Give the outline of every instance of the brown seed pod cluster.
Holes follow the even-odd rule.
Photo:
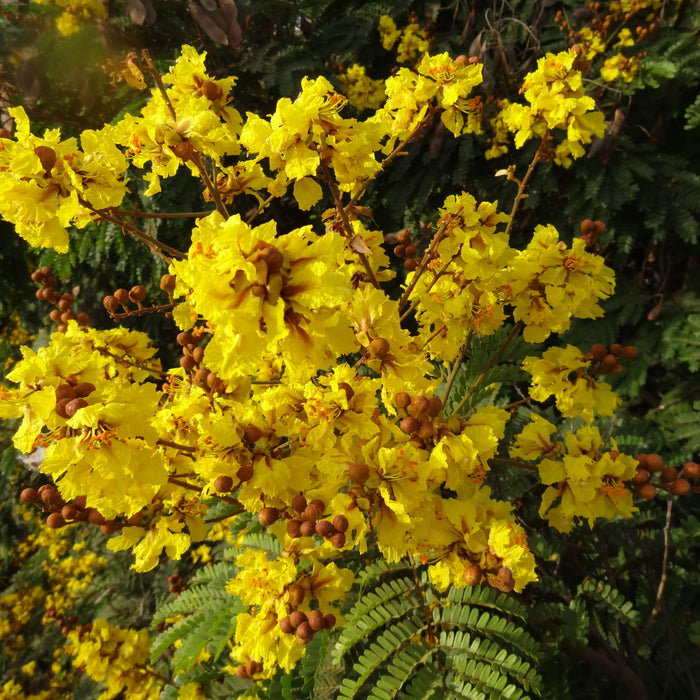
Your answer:
[[[676,495],[684,495],[692,491],[696,493],[700,493],[700,487],[696,480],[700,479],[700,465],[691,461],[685,463],[681,469],[666,465],[662,457],[657,454],[640,453],[636,457],[638,463],[637,472],[629,483],[635,487],[635,494],[639,499],[650,500],[661,490]]]
[[[58,386],[55,391],[56,399],[55,410],[58,415],[66,420],[72,418],[78,410],[89,405],[85,398],[95,391],[96,387],[91,382],[81,382],[77,381],[77,377],[72,376],[67,378],[66,382]]]
[[[183,369],[190,374],[192,382],[200,388],[209,393],[213,392],[223,394],[226,392],[226,386],[216,373],[212,372],[203,365],[205,348],[199,345],[200,339],[191,333],[182,332],[177,335],[176,341],[182,348],[183,355],[180,359],[180,364]]]
[[[261,662],[250,659],[245,663],[238,666],[235,671],[236,676],[241,679],[253,680],[255,675],[261,673],[264,667]]]
[[[113,319],[120,318],[135,313],[133,309],[130,308],[129,304],[136,304],[138,311],[144,309],[143,302],[147,295],[147,289],[142,285],[136,285],[129,290],[122,288],[118,289],[111,295],[104,297],[103,301],[103,305]],[[121,307],[124,313],[117,313]]]
[[[52,606],[45,611],[44,617],[47,619],[54,619],[57,624],[61,629],[61,633],[65,638],[73,629],[77,630],[79,637],[91,631],[93,627],[92,622],[85,625],[78,625],[78,615],[71,615],[65,618],[61,615],[56,616],[56,609]]]
[[[591,348],[586,357],[592,361],[591,365],[588,369],[588,374],[592,376],[598,374],[615,375],[619,374],[623,371],[623,367],[619,360],[624,359],[626,360],[635,358],[637,354],[637,349],[633,346],[623,346],[617,343],[613,343],[609,348],[596,342]]]
[[[169,592],[173,594],[174,597],[178,597],[179,595],[186,587],[185,583],[181,576],[174,574],[168,577],[169,586],[168,588]]]
[[[399,423],[399,427],[403,432],[412,436],[423,443],[427,443],[439,436],[441,422],[436,420],[443,410],[442,401],[438,397],[416,396],[412,397],[406,392],[399,392],[395,397],[395,404],[405,416]]]
[[[115,525],[113,532],[120,528],[123,524],[106,521],[96,508],[86,507],[86,496],[78,496],[71,502],[66,502],[53,484],[45,484],[37,490],[31,487],[23,489],[19,497],[24,503],[37,505],[43,512],[48,514],[46,520],[47,526],[53,529],[57,529],[73,522],[84,522],[110,528]],[[131,521],[135,518],[131,518],[129,524],[138,524]],[[112,532],[105,532],[106,535]]]
[[[72,309],[75,299],[73,294],[67,293],[62,294],[54,289],[58,282],[57,278],[53,276],[51,268],[43,267],[34,271],[31,276],[32,281],[42,286],[36,292],[37,299],[47,302],[57,307],[50,312],[49,317],[57,326],[58,332],[65,332],[69,320],[76,320],[80,326],[88,326],[90,321],[88,314],[83,313],[77,313]]]
[[[295,608],[290,614],[279,620],[279,626],[282,632],[286,634],[293,634],[298,642],[303,645],[307,644],[312,640],[315,633],[325,629],[332,629],[336,623],[336,617],[331,613],[326,613],[325,615],[318,610],[311,610],[307,614]],[[294,587],[299,584],[293,584]]]
[[[580,237],[584,242],[587,248],[592,247],[606,228],[606,224],[602,221],[598,220],[594,221],[590,219],[584,219],[580,225],[581,235]]]
[[[333,546],[339,549],[346,544],[346,532],[349,526],[347,518],[341,514],[334,516],[332,520],[322,519],[325,509],[325,504],[319,499],[314,499],[307,503],[306,497],[302,494],[298,494],[292,499],[291,508],[294,515],[287,520],[286,526],[288,535],[292,538],[309,537],[317,535],[324,538]],[[264,511],[277,509],[264,509],[259,516],[259,520]],[[280,516],[278,510],[276,519]]]
[[[417,256],[418,252],[417,246],[411,240],[410,230],[406,229],[402,229],[397,236],[397,244],[393,250],[394,254],[400,258],[404,258],[404,266],[407,271],[412,271],[416,269],[418,265],[418,260]]]

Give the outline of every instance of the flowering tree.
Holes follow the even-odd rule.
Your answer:
[[[12,441],[52,480],[40,490],[24,489],[21,500],[40,506],[56,531],[83,521],[101,527],[111,551],[132,550],[134,570],[144,573],[186,554],[198,541],[226,541],[235,552],[214,587],[225,604],[226,630],[214,656],[216,680],[238,694],[263,695],[282,674],[291,674],[311,647],[337,639],[337,663],[384,624],[390,594],[381,592],[373,624],[362,626],[367,565],[377,566],[418,604],[409,623],[393,625],[381,645],[392,657],[393,688],[421,697],[429,690],[467,697],[482,670],[463,667],[468,646],[454,612],[477,603],[469,595],[507,611],[509,599],[487,591],[521,593],[539,577],[517,501],[494,496],[493,480],[510,471],[527,474],[526,490],[541,483],[538,512],[557,531],[568,534],[577,522],[633,516],[633,493],[650,498],[658,486],[677,495],[689,492],[699,473],[692,461],[672,474],[657,455],[626,455],[601,431],[596,419],[612,416],[621,401],[606,380],[637,354],[633,346],[551,344],[576,318],[597,319],[615,286],[614,272],[592,248],[605,224],[586,218],[569,246],[553,225],[536,225],[524,246],[512,246],[511,230],[540,161],[569,167],[605,129],[605,117],[583,85],[586,53],[580,46],[541,58],[522,84],[523,102],[503,104],[494,122],[496,134],[514,134],[516,149],[534,141],[534,156],[523,174],[510,166],[502,174],[518,188],[508,213],[465,192],[449,194],[421,238],[405,228],[396,235],[394,255],[404,259],[405,279],[396,281],[382,231],[376,230],[362,196],[436,119],[455,137],[468,138],[482,128],[481,103],[472,92],[483,80],[479,60],[425,53],[430,44],[417,28],[403,34],[386,18],[380,28],[386,46],[400,40],[399,58],[416,55],[414,68],[401,67],[383,83],[385,98],[366,118],[344,116],[347,99],[324,78],[304,79],[296,99],[282,98],[269,117],[237,112],[233,77],[216,78],[206,70],[205,55],[187,44],[167,74],[158,71],[147,52],[110,64],[110,72],[136,89],[153,88],[140,112],[66,140],[56,128],[36,136],[23,109],[11,108],[16,130],[0,138],[1,214],[30,245],[64,251],[87,224],[109,221],[143,242],[167,267],[157,300],[141,285],[116,290],[102,301],[114,322],[158,312],[171,318],[181,356],[178,367],[163,367],[147,334],[122,327],[95,329],[47,267],[34,271],[38,298],[52,305],[56,329],[45,348],[24,347],[0,399],[0,416],[21,419]],[[157,697],[206,698],[215,676],[179,673],[212,660],[204,645],[181,656],[170,672],[144,661],[150,642],[144,631],[121,630],[99,621],[66,631],[70,652],[90,677],[106,680],[106,696]],[[178,250],[142,229],[143,212],[129,204],[129,178],[140,171],[147,196],[158,195],[181,170],[189,170],[210,207],[195,214],[188,250]],[[498,668],[484,687],[539,693],[537,676],[523,660],[536,646],[527,641],[510,666],[497,648],[478,652]],[[327,199],[333,204],[307,225],[282,232],[270,212],[275,202],[292,197],[303,212]],[[340,693],[352,698],[382,665],[368,650],[361,654]],[[160,619],[174,624],[155,642],[152,660],[189,630],[168,608]],[[516,399],[498,376],[504,368],[526,384],[526,393]],[[356,67],[344,79],[348,94],[367,76]],[[355,90],[356,99],[376,100],[376,84]],[[247,213],[230,213],[245,196],[256,203]],[[486,348],[475,377],[464,370]],[[503,633],[516,646],[517,628]]]

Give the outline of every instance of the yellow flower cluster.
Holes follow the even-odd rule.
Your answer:
[[[95,680],[103,682],[105,689],[100,695],[98,700],[110,700],[122,694],[135,700],[155,700],[160,697],[162,682],[152,675],[148,660],[150,655],[151,639],[146,630],[123,629],[112,626],[104,619],[98,619],[93,624],[91,629],[80,634],[76,629],[68,634],[69,650],[74,665],[83,669],[85,673]]]
[[[502,122],[515,134],[515,146],[520,149],[528,139],[547,139],[554,129],[566,131],[566,137],[557,145],[554,159],[558,164],[569,165],[572,158],[580,158],[584,153],[583,144],[589,144],[594,137],[600,137],[605,133],[604,114],[595,109],[595,101],[585,93],[581,73],[573,66],[578,54],[572,49],[555,55],[550,53],[538,60],[537,70],[526,75],[521,90],[529,104],[525,105],[516,103],[506,106],[501,115]]]
[[[107,11],[104,3],[100,0],[33,0],[38,4],[50,4],[64,11],[60,15],[56,20],[56,26],[59,32],[64,36],[68,36],[76,32],[80,29],[81,20],[89,19],[94,17],[99,18],[107,18]]]
[[[342,560],[375,546],[389,562],[406,557],[423,563],[438,590],[486,582],[504,591],[519,591],[536,578],[534,558],[510,503],[494,499],[486,482],[503,447],[510,411],[490,405],[448,412],[452,381],[473,336],[489,336],[506,325],[532,343],[568,328],[572,317],[596,318],[614,286],[612,271],[578,239],[568,248],[552,226],[538,226],[525,250],[513,249],[496,202],[479,202],[467,192],[445,198],[427,247],[396,296],[381,287],[390,277],[382,233],[364,228],[369,213],[357,203],[367,185],[436,114],[454,135],[478,131],[478,104],[468,97],[481,80],[481,64],[443,55],[422,57],[415,71],[403,67],[386,84],[387,103],[365,121],[341,117],[344,100],[325,79],[304,79],[297,99],[281,99],[269,120],[249,113],[244,125],[230,103],[234,78],[214,80],[204,70],[204,56],[187,47],[140,114],[100,131],[100,153],[115,154],[113,182],[122,183],[125,160],[144,169],[150,195],[183,163],[204,181],[217,210],[196,220],[187,254],[170,259],[167,288],[183,354],[179,366],[164,373],[145,334],[121,329],[97,331],[71,321],[37,352],[27,348],[9,376],[20,388],[0,394],[0,416],[23,418],[13,442],[23,453],[46,447],[41,470],[55,481],[58,500],[73,501],[74,511],[112,535],[110,550],[132,549],[138,571],[153,569],[163,555],[176,560],[215,529],[210,512],[224,501],[239,532],[255,517],[279,543],[281,554],[274,559],[259,551],[243,551],[226,589],[246,606],[238,618],[230,671],[254,680],[270,678],[278,666],[291,670],[315,632],[344,624],[340,610],[354,579]],[[592,428],[555,445],[516,454],[520,459],[541,459],[541,480],[549,486],[542,508],[559,527],[579,515],[590,519],[630,511],[622,485],[634,460],[604,452]],[[503,119],[520,141],[561,127],[578,155],[599,127],[570,53],[546,57],[524,86],[531,107],[506,106]],[[77,663],[93,678],[105,678],[108,693],[148,698],[154,691],[145,663],[146,636],[100,623],[69,636]],[[523,365],[533,377],[532,399],[554,396],[562,416],[610,415],[617,402],[612,392],[588,374],[589,362],[575,348],[553,349]],[[301,208],[311,208],[327,186],[336,208],[323,216],[323,231],[306,226],[281,233],[273,220],[258,224],[227,212],[225,204],[242,193],[282,197],[290,184]],[[25,121],[27,147],[3,139],[4,151],[19,154],[5,169],[17,188],[33,182],[32,203],[66,168],[45,172]],[[66,175],[65,200],[88,201],[93,184]],[[249,159],[222,167],[221,158],[238,154],[242,144]],[[522,451],[538,443],[528,427],[519,438]],[[44,137],[65,161],[57,134]],[[204,157],[217,168],[219,179],[208,178]],[[76,574],[89,564],[78,559],[71,566]],[[113,204],[94,204],[90,216]],[[404,322],[412,314],[417,324],[410,331]]]
[[[343,89],[343,93],[347,98],[349,103],[359,110],[370,109],[379,109],[385,98],[384,80],[374,80],[367,76],[365,67],[357,64],[353,64],[343,73],[339,77]]]
[[[552,484],[544,492],[539,512],[541,517],[546,517],[551,525],[561,532],[569,532],[577,518],[586,518],[592,527],[597,518],[630,517],[636,509],[632,503],[632,493],[623,483],[633,478],[637,469],[637,460],[619,452],[613,439],[611,450],[606,451],[598,429],[591,426],[583,426],[575,434],[567,431],[564,442],[552,442],[551,437],[556,430],[555,426],[542,418],[536,417],[522,432],[516,446],[511,449],[511,456],[528,460],[539,460],[538,471],[543,484]]]
[[[42,138],[31,134],[29,121],[22,107],[8,110],[16,123],[15,138],[0,138],[0,184],[5,194],[0,201],[0,216],[14,224],[18,234],[34,247],[53,247],[60,253],[68,250],[68,226],[82,228],[99,217],[94,210],[120,205],[126,193],[126,181],[123,175],[127,164],[125,157],[113,142],[104,139],[99,131],[83,131],[80,149],[75,139],[61,140],[59,130],[47,130]]]
[[[398,42],[396,59],[398,63],[406,63],[414,60],[416,56],[421,57],[428,51],[432,42],[425,29],[421,29],[417,22],[411,21],[403,30],[399,30],[391,17],[384,15],[380,17],[379,30],[383,48],[390,52]]]

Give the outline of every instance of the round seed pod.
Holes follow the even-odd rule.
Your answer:
[[[258,426],[250,425],[245,427],[243,434],[244,439],[247,444],[254,444],[260,440],[263,434],[261,429]]]
[[[349,527],[349,523],[347,518],[341,514],[337,514],[333,519],[333,526],[337,532],[343,533],[347,531]]]
[[[418,264],[415,258],[407,258],[404,262],[404,268],[408,271],[414,271],[418,266]]]
[[[389,353],[390,349],[390,345],[388,341],[384,338],[376,338],[370,342],[368,348],[369,353],[372,357],[379,358],[383,358]]]
[[[345,546],[346,541],[346,537],[344,533],[338,532],[330,537],[328,540],[331,545],[336,548],[339,549]]]
[[[646,457],[646,466],[648,470],[652,472],[656,472],[661,471],[664,467],[664,463],[663,459],[660,455],[656,454],[648,454]]]
[[[322,613],[318,610],[313,610],[308,613],[308,623],[313,631],[316,632],[322,630],[325,626],[325,622]]]
[[[637,497],[641,498],[645,500],[651,500],[656,494],[656,488],[651,484],[647,483],[637,487],[635,492]]]
[[[602,360],[602,367],[606,370],[611,370],[614,366],[618,364],[617,360],[617,356],[609,352]]]
[[[324,502],[319,499],[313,499],[308,505],[306,510],[312,510],[316,513],[314,519],[319,519],[323,514],[325,510],[325,506]]]
[[[289,615],[285,617],[280,619],[279,624],[281,631],[285,634],[291,634],[294,630],[291,623]]]
[[[254,469],[252,465],[244,465],[238,469],[236,473],[236,477],[242,482],[249,481],[254,475]]]
[[[307,500],[303,494],[298,494],[291,500],[291,506],[294,511],[298,513],[302,513],[306,509],[307,505]]]
[[[77,411],[89,405],[83,398],[76,398],[71,400],[66,404],[65,409],[66,414],[70,417],[73,417]]]
[[[623,351],[623,347],[621,344],[617,343],[613,343],[609,348],[609,352],[614,355],[619,356],[621,355]]]
[[[684,495],[691,490],[691,484],[686,478],[680,478],[675,480],[671,486],[671,492],[677,495]]]
[[[214,486],[217,491],[223,493],[227,493],[231,491],[233,487],[234,483],[233,478],[228,475],[221,475],[214,481]]]
[[[296,609],[303,603],[306,592],[303,586],[297,583],[289,585],[287,589],[288,603],[291,608]]]
[[[298,610],[294,610],[289,616],[290,623],[293,629],[297,629],[303,623],[307,622],[307,618],[306,614]]]
[[[146,288],[142,285],[137,285],[132,287],[128,293],[128,296],[131,301],[135,303],[139,303],[143,301],[147,296],[147,292]]]
[[[195,342],[195,338],[190,334],[185,332],[180,332],[176,337],[176,341],[180,346],[184,347]]]
[[[248,679],[248,674],[245,665],[240,665],[236,667],[235,672],[236,676],[241,679]]]
[[[20,494],[20,499],[25,503],[32,503],[36,501],[39,497],[38,493],[35,489],[30,487],[31,488],[24,488]]]
[[[408,408],[408,411],[411,416],[416,417],[426,413],[428,409],[429,403],[428,399],[423,396],[414,396]]]
[[[637,348],[633,346],[624,346],[622,349],[622,357],[625,359],[633,359],[637,354]]]
[[[678,476],[678,470],[671,466],[665,466],[661,471],[660,480],[665,483],[669,483],[674,481]]]
[[[326,613],[323,617],[326,629],[331,629],[335,626],[336,622],[336,616],[331,613]]]
[[[123,288],[120,288],[115,291],[113,296],[115,297],[120,305],[127,306],[129,301],[129,291]]]
[[[405,246],[405,254],[407,258],[414,258],[418,250],[416,245],[412,243],[411,243]]]
[[[54,529],[58,529],[62,527],[66,524],[63,516],[59,513],[51,513],[47,518],[46,523],[48,527]]]
[[[315,528],[316,524],[314,520],[306,520],[301,523],[300,528],[300,535],[305,537],[309,537],[315,535]]]
[[[49,316],[50,320],[54,322],[55,323],[60,323],[61,319],[62,312],[58,309],[54,309],[50,312]]]
[[[427,414],[431,417],[437,417],[443,409],[442,401],[439,397],[431,397],[428,402]]]
[[[314,633],[313,630],[308,622],[304,622],[298,626],[295,633],[296,638],[298,642],[304,645],[309,643],[313,637]]]
[[[261,510],[258,515],[258,520],[260,524],[264,526],[268,526],[274,524],[278,520],[279,516],[279,509],[272,507],[268,507]]]
[[[410,395],[406,392],[400,392],[396,394],[395,399],[396,406],[399,408],[406,409],[409,405],[411,401]]]
[[[80,382],[73,387],[74,393],[76,398],[82,398],[87,396],[92,393],[96,389],[95,385],[89,382]]]
[[[173,294],[176,284],[176,279],[175,275],[167,273],[161,277],[160,284],[160,289],[170,294]]]
[[[291,519],[287,521],[286,527],[288,535],[292,538],[297,538],[301,536],[301,529],[302,521],[298,519]]]
[[[478,564],[473,564],[465,569],[463,573],[463,578],[467,586],[473,586],[478,585],[481,581],[483,573],[481,569]]]
[[[694,479],[700,477],[700,466],[695,462],[690,461],[685,463],[683,467],[683,476],[687,479]]]
[[[349,464],[348,471],[348,476],[355,484],[362,484],[366,482],[370,475],[370,471],[367,465],[363,463],[356,462]]]
[[[325,520],[321,520],[316,523],[315,528],[315,533],[322,537],[328,537],[335,533],[335,529],[329,521]]]
[[[631,484],[636,485],[640,485],[648,482],[650,475],[648,471],[644,469],[638,469],[636,474],[630,481]]]
[[[204,357],[204,348],[197,346],[192,351],[192,356],[196,364],[200,364]]]
[[[68,503],[62,507],[61,512],[62,517],[66,520],[75,520],[78,514],[78,510],[73,503]]]
[[[603,344],[595,343],[591,348],[590,353],[594,359],[598,360],[602,360],[608,353],[607,349]]]
[[[105,309],[112,313],[116,312],[119,307],[119,302],[116,297],[112,295],[104,296],[103,302],[102,302]]]
[[[413,417],[410,416],[403,419],[402,420],[399,425],[401,431],[407,434],[411,434],[417,431],[421,426],[420,421]]]
[[[56,151],[49,146],[41,145],[34,148],[34,152],[40,160],[42,166],[47,174],[51,171],[55,164],[57,159]]]
[[[57,401],[64,399],[73,400],[77,395],[74,388],[71,384],[65,383],[58,386],[55,391]]]
[[[88,523],[95,525],[102,525],[105,523],[105,519],[100,512],[93,508],[89,508],[88,511]]]
[[[191,372],[195,368],[196,364],[192,356],[182,356],[179,361],[182,368],[187,372]]]

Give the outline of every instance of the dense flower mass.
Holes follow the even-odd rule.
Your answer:
[[[26,498],[44,505],[52,528],[83,520],[101,526],[113,551],[132,550],[138,572],[190,553],[192,544],[227,532],[237,545],[251,532],[275,543],[269,551],[239,546],[234,575],[221,582],[222,599],[240,601],[221,652],[228,650],[231,674],[261,684],[298,663],[315,633],[343,628],[346,601],[357,589],[353,565],[369,554],[418,567],[437,594],[479,584],[517,593],[536,580],[535,561],[513,503],[495,498],[494,471],[523,466],[545,486],[539,514],[567,533],[577,520],[632,515],[631,494],[625,485],[635,474],[636,460],[605,444],[592,424],[555,439],[556,426],[538,415],[534,403],[553,399],[559,416],[586,421],[612,415],[619,401],[607,383],[596,380],[593,360],[572,345],[509,361],[511,369],[529,374],[529,396],[511,405],[491,405],[500,387],[489,374],[518,333],[531,345],[568,329],[572,318],[598,318],[614,286],[613,272],[578,238],[568,247],[552,225],[538,225],[523,248],[514,248],[509,233],[522,193],[510,215],[466,192],[447,196],[421,241],[402,230],[397,247],[406,259],[407,279],[394,281],[383,232],[370,228],[371,212],[358,202],[367,187],[425,129],[435,124],[457,136],[481,131],[480,101],[471,94],[483,79],[479,61],[426,53],[383,83],[386,100],[378,110],[379,90],[354,66],[343,81],[359,107],[376,108],[365,120],[341,115],[347,100],[325,78],[303,79],[298,97],[281,99],[268,119],[249,113],[243,121],[231,102],[235,78],[214,79],[205,70],[204,55],[188,45],[139,113],[81,137],[81,148],[52,131],[35,138],[25,114],[15,110],[18,138],[0,139],[0,180],[9,194],[0,204],[0,211],[31,244],[68,249],[67,228],[109,217],[125,195],[127,165],[144,170],[145,196],[155,195],[182,164],[201,180],[216,209],[197,216],[185,254],[142,235],[169,263],[160,285],[169,303],[149,308],[144,287],[118,290],[103,302],[113,318],[166,310],[179,330],[180,365],[164,371],[146,334],[129,329],[96,330],[58,313],[61,323],[44,348],[27,349],[8,377],[18,388],[0,392],[0,416],[22,419],[13,442],[22,453],[44,450],[40,469],[56,486]],[[585,95],[573,51],[544,57],[522,87],[529,105],[504,105],[500,125],[516,132],[516,146],[560,129],[567,133],[558,157],[578,157],[604,126],[592,98]],[[155,697],[157,684],[147,658],[148,635],[97,621],[92,628],[67,633],[74,664],[105,683],[107,696]],[[300,209],[309,210],[328,193],[334,206],[307,225],[280,229],[267,208],[289,188]],[[428,48],[426,34],[414,29],[403,34],[406,56]],[[248,194],[259,204],[247,219],[226,209]],[[517,433],[514,406],[528,402],[533,419]],[[489,342],[495,343],[474,374],[460,371]],[[383,18],[380,30],[385,47],[395,44],[401,33]],[[53,298],[47,275],[40,274],[41,296]],[[181,697],[198,697],[199,689],[183,684]]]

